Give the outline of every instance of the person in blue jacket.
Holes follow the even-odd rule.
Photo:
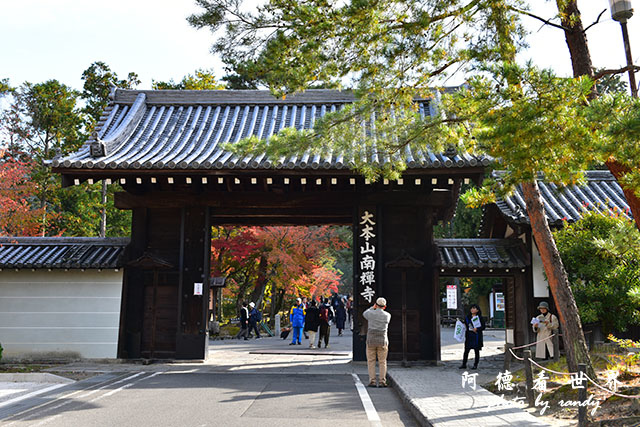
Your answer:
[[[297,340],[297,345],[301,345],[302,330],[304,326],[305,313],[305,309],[303,304],[301,298],[297,298],[296,303],[292,308],[290,314],[290,320],[293,330],[293,336],[292,341],[289,345],[295,345]]]
[[[474,364],[470,369],[477,369],[479,361],[479,353],[483,346],[483,331],[485,328],[485,323],[480,308],[476,303],[470,306],[470,313],[465,317],[464,321],[466,329],[464,352],[462,365],[458,368],[462,369],[466,369],[467,365],[468,357],[470,350],[473,349],[475,353],[475,359]]]

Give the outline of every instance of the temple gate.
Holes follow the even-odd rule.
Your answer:
[[[451,153],[403,152],[408,167],[401,180],[370,182],[352,170],[352,162],[340,153],[325,152],[321,155],[305,153],[274,161],[263,154],[239,157],[223,147],[251,135],[266,138],[286,127],[311,128],[318,117],[354,101],[352,93],[329,90],[313,90],[283,99],[275,99],[266,91],[137,91],[117,89],[97,126],[95,133],[78,152],[52,161],[52,168],[63,176],[63,185],[76,185],[83,181],[119,183],[124,191],[116,194],[116,207],[133,211],[132,233],[124,277],[118,355],[122,358],[155,358],[202,359],[207,357],[207,324],[210,260],[210,229],[214,225],[313,225],[328,224],[351,225],[354,235],[354,299],[356,307],[353,342],[354,360],[364,360],[366,327],[360,314],[379,296],[386,297],[391,315],[389,360],[402,360],[404,346],[407,360],[439,361],[440,357],[439,321],[440,307],[436,250],[432,230],[435,222],[452,216],[462,182],[482,180],[486,158]],[[423,266],[403,272],[386,264],[403,256],[409,256]],[[405,285],[406,339],[403,344],[402,322],[403,278]],[[421,114],[433,114],[429,99],[418,100]],[[371,152],[369,161],[382,163],[386,160]]]

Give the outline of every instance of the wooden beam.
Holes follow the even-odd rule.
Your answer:
[[[283,217],[255,218],[245,217],[236,218],[224,217],[214,217],[210,220],[212,225],[219,225],[248,226],[252,225],[257,226],[282,225],[296,226],[297,225],[352,225],[352,217],[303,217],[291,217],[287,216]]]
[[[423,206],[444,207],[452,204],[452,192],[430,192],[422,191],[354,193],[350,191],[305,192],[291,192],[279,194],[268,192],[212,192],[164,191],[136,195],[126,192],[119,192],[115,194],[115,206],[120,209],[132,209],[137,207],[164,208],[188,206],[237,207],[245,208],[312,207],[328,207],[332,208],[351,207],[359,200],[364,203],[373,203],[410,206]]]

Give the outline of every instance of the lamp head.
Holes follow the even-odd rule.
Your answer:
[[[610,8],[612,19],[621,22],[625,22],[632,17],[633,13],[633,9],[631,4],[631,0],[609,0]]]

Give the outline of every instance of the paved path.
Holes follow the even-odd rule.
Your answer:
[[[244,341],[234,340],[210,341],[209,357],[206,362],[155,363],[148,365],[129,363],[73,363],[56,369],[62,371],[95,372],[99,376],[64,387],[0,410],[0,425],[115,425],[240,425],[255,423],[262,425],[324,425],[330,424],[399,426],[403,425],[468,426],[520,425],[524,426],[545,425],[538,419],[479,387],[474,391],[461,385],[461,371],[457,369],[462,355],[462,345],[453,341],[451,328],[443,328],[443,362],[437,367],[424,366],[407,368],[391,363],[389,373],[393,387],[376,389],[358,387],[357,382],[367,383],[366,364],[351,361],[351,334],[338,337],[334,328],[329,349],[309,349],[307,340],[300,346],[289,346],[287,342],[277,338]],[[477,383],[481,384],[495,378],[502,365],[501,355],[504,338],[504,331],[487,331]],[[371,402],[363,400],[362,389]],[[366,408],[374,409],[378,420]]]

